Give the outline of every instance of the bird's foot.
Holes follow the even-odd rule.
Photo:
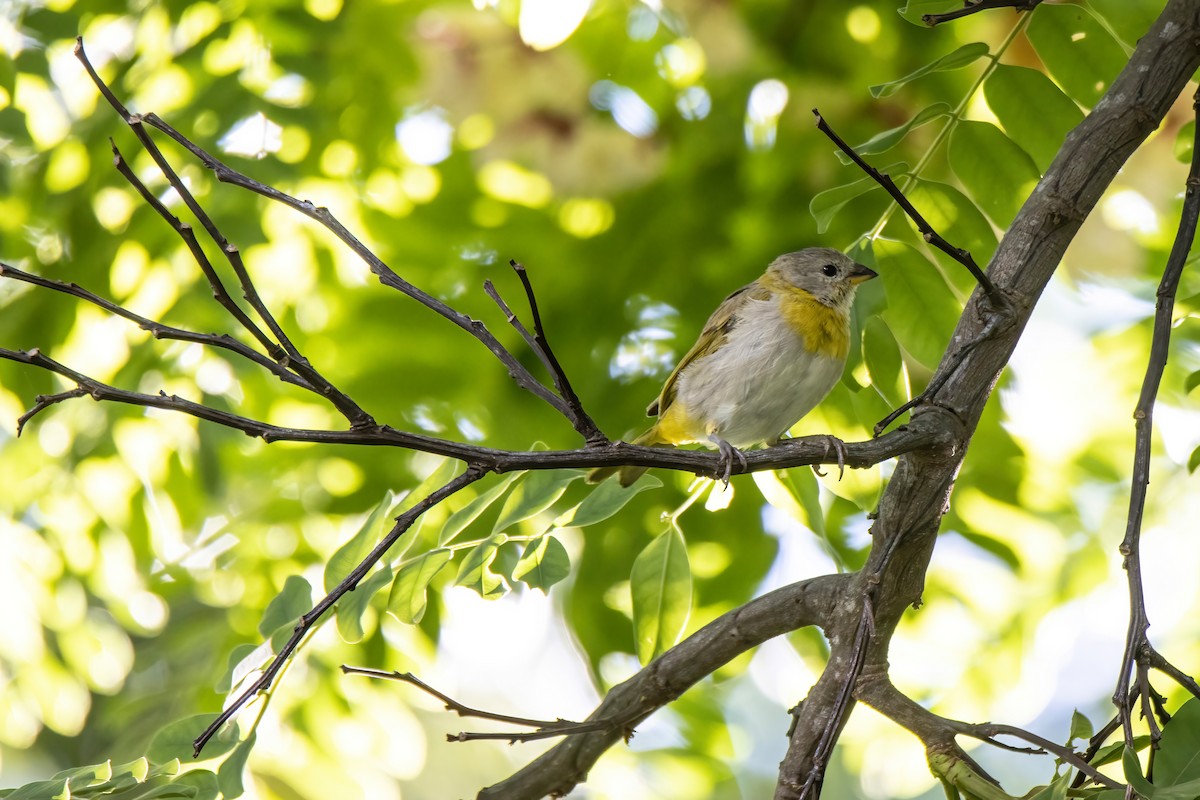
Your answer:
[[[831,435],[826,435],[826,456],[832,450],[836,453],[839,472],[838,477],[839,482],[843,478],[847,456],[844,442],[838,438]],[[818,476],[825,477],[825,473],[820,470],[818,466],[814,464],[812,468]]]
[[[744,454],[737,448],[714,434],[709,437],[717,446],[719,453],[719,459],[717,477],[728,487],[733,465],[735,459],[739,462],[743,471],[749,466]]]

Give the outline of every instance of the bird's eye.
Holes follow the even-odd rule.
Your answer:
[[[824,275],[830,277],[835,277],[838,273],[838,268],[832,264],[828,264],[823,266],[821,270]]]

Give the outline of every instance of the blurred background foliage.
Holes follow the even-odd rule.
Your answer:
[[[904,183],[933,225],[983,263],[1067,132],[1094,105],[1162,5],[1152,0],[1101,0],[979,15],[932,30],[909,22],[957,3],[913,0],[897,15],[896,3],[500,0],[197,2],[20,0],[0,6],[0,259],[84,286],[148,316],[198,331],[234,332],[177,237],[110,167],[110,136],[153,190],[174,197],[71,55],[75,35],[133,111],[153,111],[240,171],[330,209],[402,276],[485,323],[535,365],[480,286],[490,278],[521,314],[525,305],[507,259],[529,267],[547,331],[584,402],[610,436],[639,432],[645,406],[718,301],[782,252],[816,244],[853,249],[882,273],[861,292],[856,323],[862,335],[842,386],[794,431],[857,438],[929,377],[971,286],[968,276],[924,247],[909,225],[813,127],[812,108]],[[808,469],[747,477],[682,513],[687,476],[663,474],[612,517],[579,528],[568,513],[590,491],[569,472],[506,484],[476,521],[448,542],[446,521],[504,479],[494,477],[427,515],[390,566],[398,568],[445,544],[454,563],[401,592],[381,592],[354,619],[321,626],[273,693],[240,716],[240,734],[215,743],[192,775],[168,776],[231,685],[265,655],[254,650],[326,585],[325,565],[340,548],[381,534],[363,521],[450,464],[398,450],[264,443],[178,415],[72,400],[38,417],[18,440],[15,422],[39,394],[64,388],[52,375],[0,361],[0,786],[17,786],[81,764],[122,763],[71,778],[76,795],[143,781],[159,790],[271,798],[464,796],[504,776],[548,745],[446,744],[443,734],[471,728],[413,689],[339,675],[340,662],[411,671],[470,705],[527,716],[580,718],[649,654],[767,589],[863,562],[870,512],[890,467],[816,479]],[[903,690],[948,717],[1009,722],[1064,740],[1075,708],[1102,722],[1118,665],[1126,614],[1117,544],[1124,524],[1134,405],[1148,346],[1154,288],[1174,230],[1190,144],[1186,97],[1104,197],[1044,298],[967,454],[921,608],[904,621],[892,647],[892,678]],[[224,185],[165,143],[187,184],[243,253],[264,298],[313,364],[384,423],[499,448],[578,447],[576,434],[548,408],[517,388],[485,349],[420,306],[381,287],[331,236],[295,213]],[[759,798],[773,786],[788,716],[824,663],[822,637],[803,630],[737,660],[643,725],[631,746],[608,753],[576,795],[597,798]],[[159,341],[66,295],[0,282],[0,346],[32,348],[122,388],[175,393],[280,425],[337,427],[331,410],[246,364],[193,345]],[[1185,272],[1179,320],[1161,402],[1145,552],[1155,642],[1184,669],[1198,665],[1194,466],[1200,423],[1187,398],[1200,367],[1200,278]],[[917,740],[863,707],[854,713],[826,786],[826,797],[903,797],[935,792]],[[673,557],[659,641],[634,644],[635,559]],[[1051,777],[1049,761],[977,752],[1018,793]],[[517,564],[535,539],[553,568],[532,573]],[[62,779],[28,795],[52,797]],[[533,589],[547,570],[560,584]]]

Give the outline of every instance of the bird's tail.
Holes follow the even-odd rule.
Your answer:
[[[628,465],[629,466],[601,467],[593,469],[586,475],[586,481],[590,484],[597,484],[614,475],[618,476],[619,483],[623,487],[629,487],[648,470],[648,467]],[[667,445],[672,443],[662,437],[656,424],[635,439],[631,443],[637,445],[650,446]]]

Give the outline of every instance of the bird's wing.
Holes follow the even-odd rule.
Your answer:
[[[756,281],[741,288],[729,295],[710,316],[696,342],[678,363],[666,381],[657,399],[647,407],[647,416],[660,416],[675,400],[677,376],[691,363],[713,353],[726,342],[729,334],[737,325],[740,318],[736,312],[749,300],[765,301],[771,297],[771,291]]]

